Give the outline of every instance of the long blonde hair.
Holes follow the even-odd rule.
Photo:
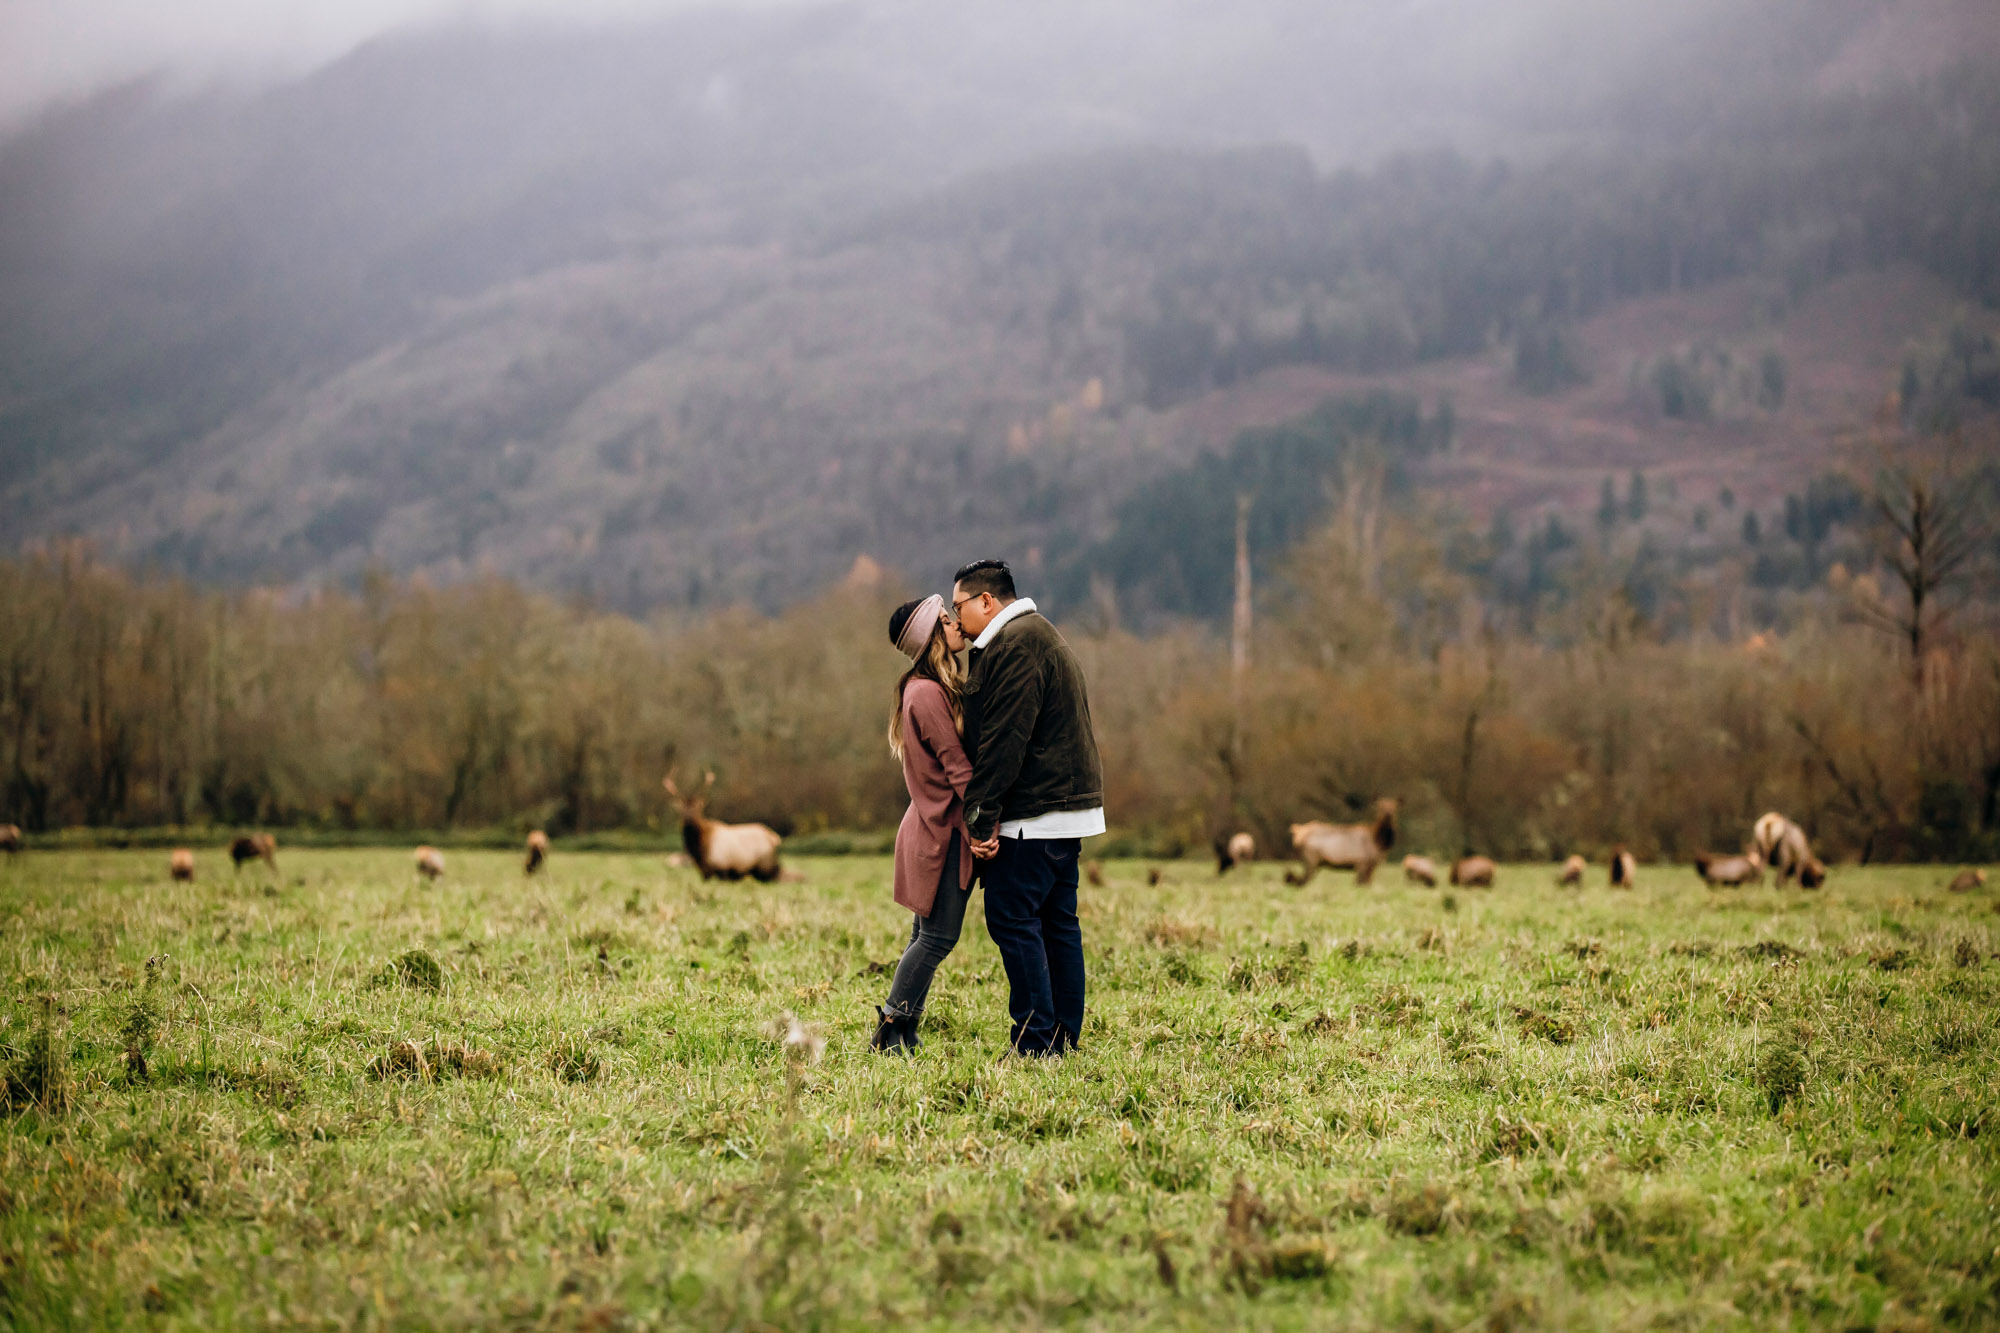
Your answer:
[[[955,730],[962,735],[964,726],[962,696],[963,672],[956,655],[947,646],[944,623],[940,620],[921,654],[896,683],[895,704],[889,720],[887,735],[890,751],[899,761],[903,753],[903,695],[911,680],[921,677],[935,681],[944,691]]]

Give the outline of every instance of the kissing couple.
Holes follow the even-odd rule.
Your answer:
[[[919,1047],[917,1031],[934,973],[958,941],[972,893],[975,859],[985,890],[985,921],[1006,970],[1012,1053],[1030,1057],[1057,1056],[1077,1046],[1085,1014],[1085,966],[1077,908],[1080,839],[1105,832],[1101,771],[1082,671],[1065,640],[1030,599],[1018,597],[1010,567],[1002,560],[979,560],[957,571],[949,602],[936,594],[898,607],[889,620],[889,639],[912,663],[899,680],[887,738],[902,765],[911,802],[895,838],[894,900],[915,914],[911,937],[895,971],[871,1046],[892,1053]]]

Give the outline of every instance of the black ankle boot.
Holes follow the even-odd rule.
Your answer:
[[[881,1006],[877,1006],[879,1025],[871,1041],[871,1048],[884,1053],[900,1053],[906,1050],[913,1052],[920,1049],[921,1043],[917,1035],[919,1015],[892,1014]]]

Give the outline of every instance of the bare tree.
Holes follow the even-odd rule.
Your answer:
[[[1925,645],[1951,609],[1950,600],[1983,540],[1976,491],[1956,476],[1950,453],[1933,465],[1907,459],[1887,462],[1878,472],[1873,499],[1878,523],[1879,553],[1905,594],[1899,604],[1883,597],[1858,602],[1864,617],[1908,643],[1913,671],[1921,674]]]

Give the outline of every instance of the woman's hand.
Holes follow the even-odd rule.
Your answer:
[[[974,858],[981,860],[990,860],[997,856],[1000,839],[997,831],[992,837],[985,841],[971,842],[969,846]]]

